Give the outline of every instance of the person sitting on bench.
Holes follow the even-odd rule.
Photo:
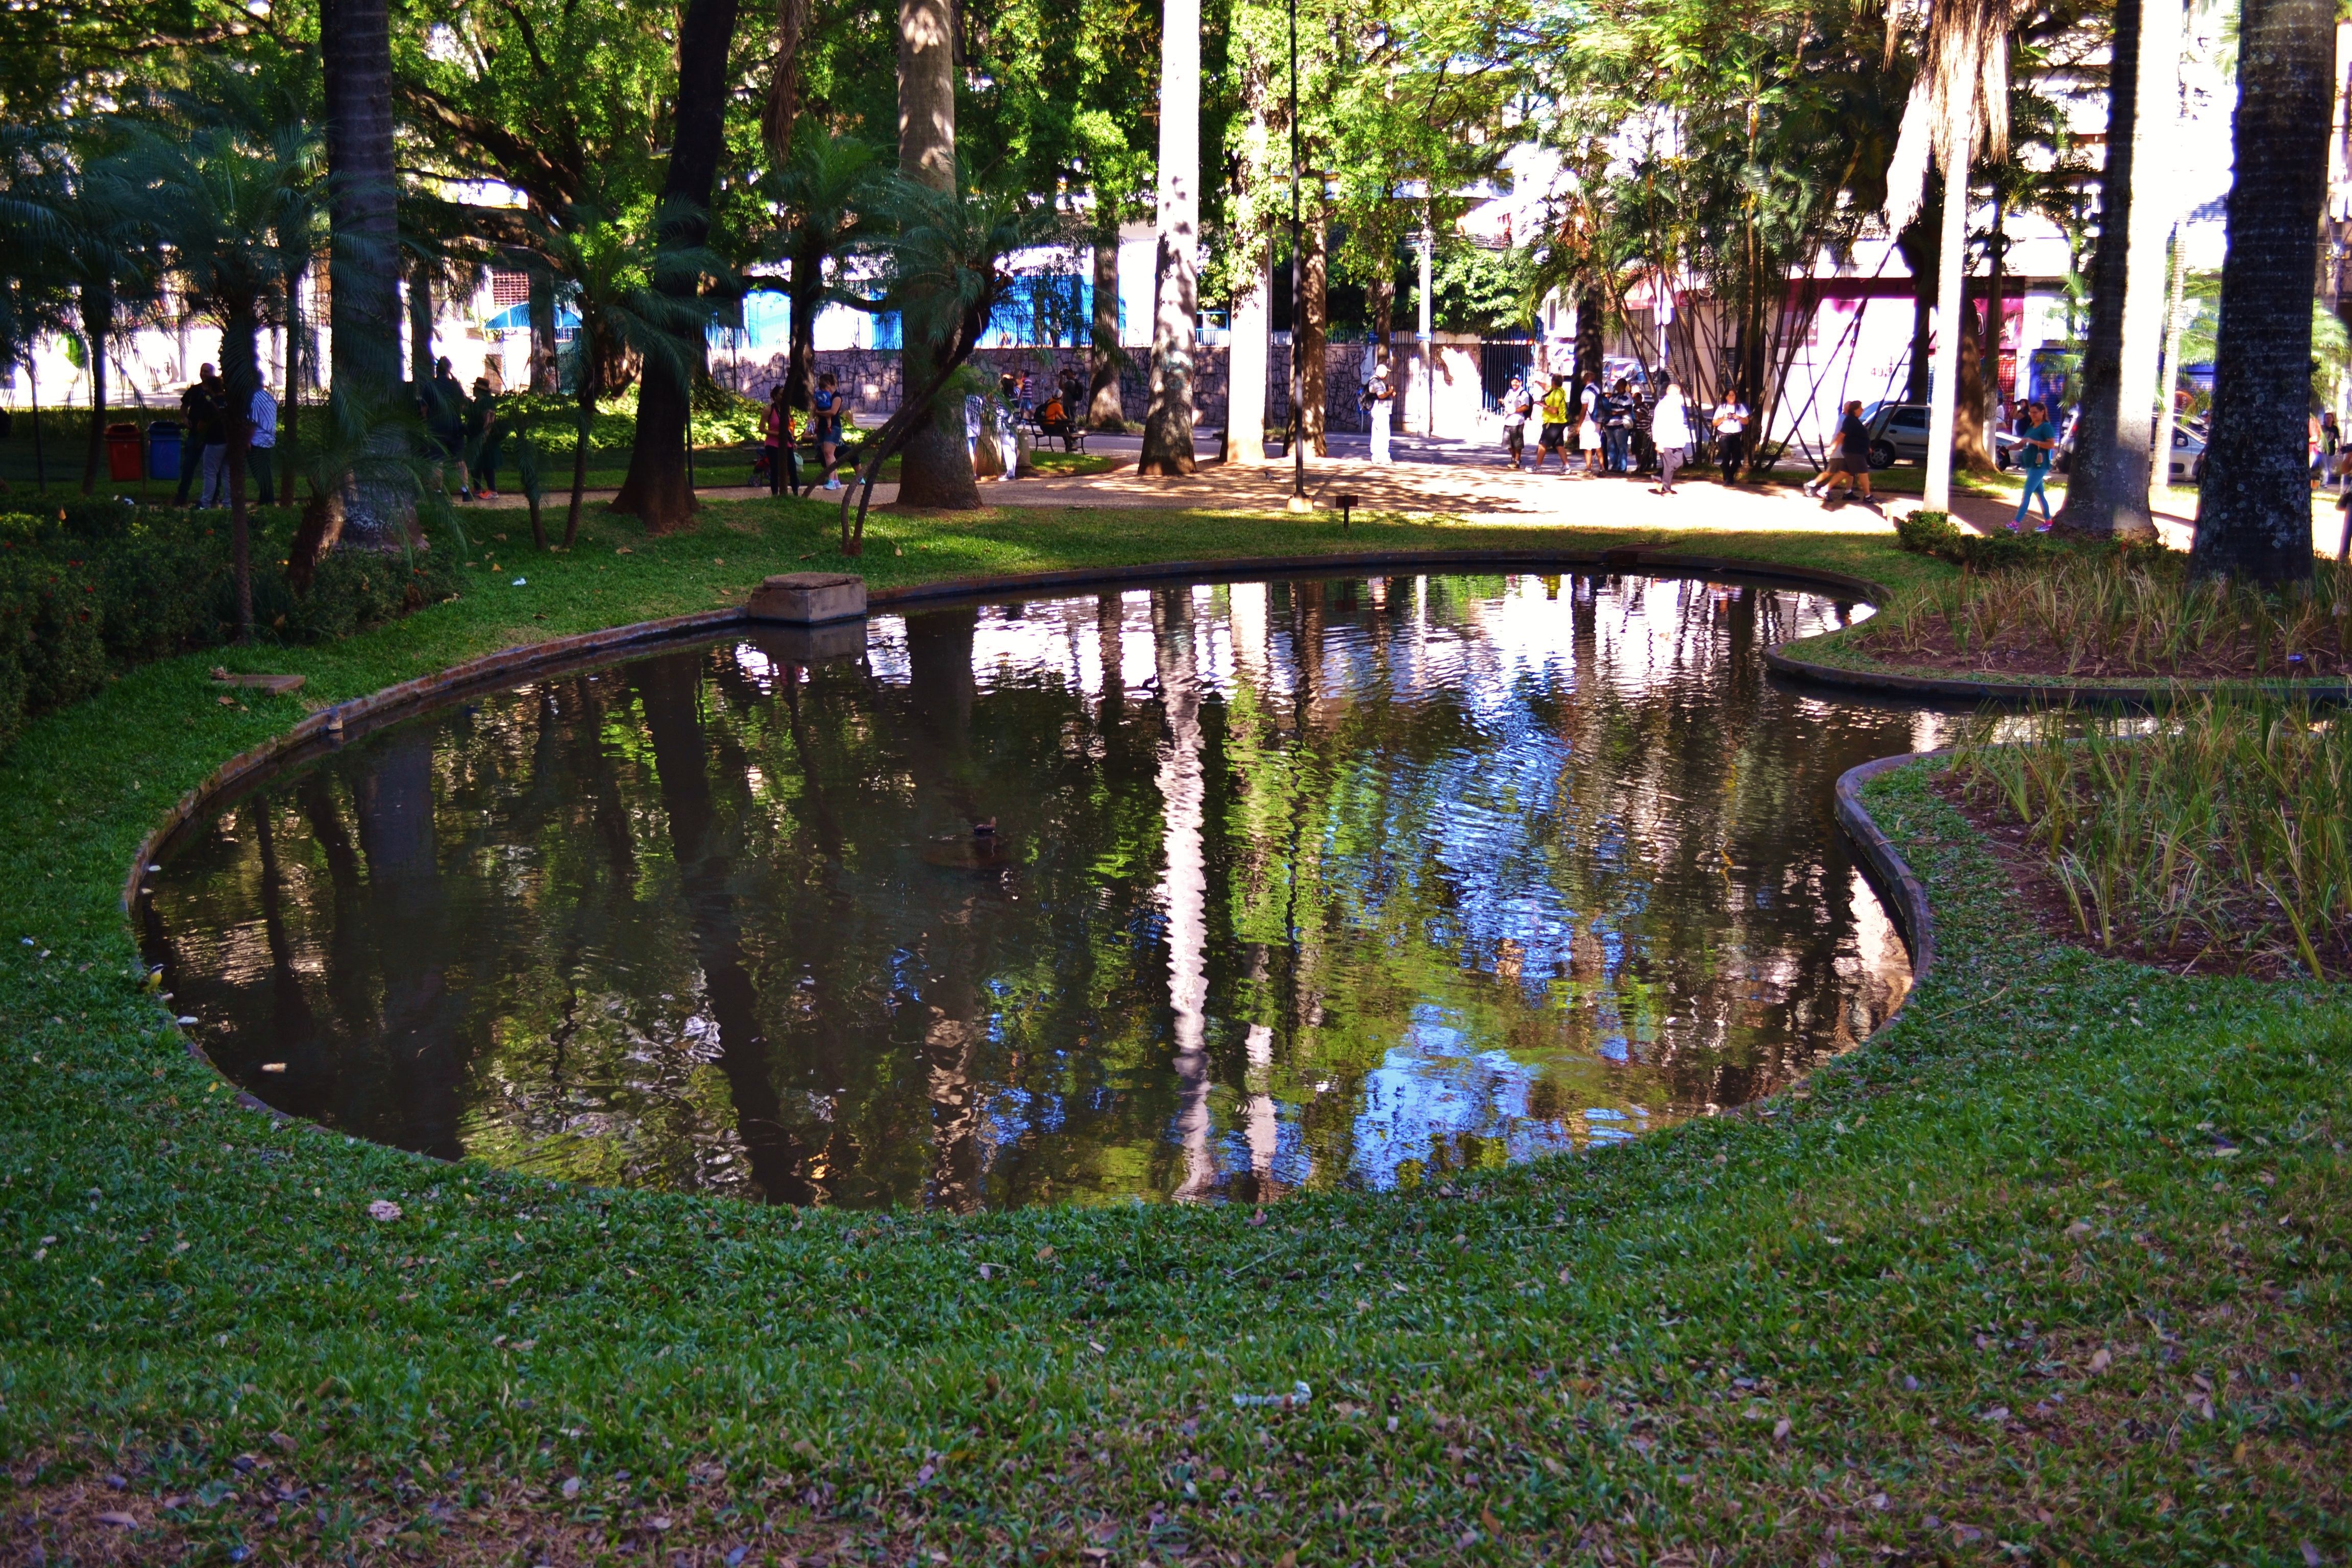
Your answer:
[[[1036,411],[1037,426],[1043,436],[1063,438],[1066,449],[1073,435],[1073,426],[1061,394],[1057,391],[1049,391],[1046,401]]]

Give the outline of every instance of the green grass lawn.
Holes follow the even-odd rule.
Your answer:
[[[35,722],[0,767],[0,861],[9,887],[0,959],[0,1559],[92,1561],[740,1562],[1370,1562],[2302,1563],[2352,1552],[2344,1351],[2352,1226],[2352,993],[2340,986],[2168,977],[2044,942],[2017,915],[1983,841],[1911,771],[1879,781],[1872,800],[1936,899],[1940,959],[1890,1031],[1776,1100],[1581,1156],[1483,1174],[1454,1191],[1306,1196],[1270,1208],[1044,1209],[968,1217],[772,1210],[439,1165],[251,1113],[182,1049],[116,904],[128,858],[167,802],[301,713],[295,698],[216,702],[205,654],[131,671],[95,700]],[[525,639],[734,602],[767,571],[833,563],[830,506],[767,502],[706,509],[696,531],[656,541],[596,514],[568,557],[509,543],[459,599],[348,643],[244,652],[226,663],[307,673],[310,700],[339,700]],[[1636,542],[1631,532],[1116,511],[874,518],[862,569],[877,581],[1291,551]],[[1949,570],[1866,535],[1675,536],[1674,546],[1861,573],[1903,591]],[[1305,1384],[1302,1408],[1235,1404]]]

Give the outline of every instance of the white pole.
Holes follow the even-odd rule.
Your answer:
[[[1425,438],[1434,436],[1434,383],[1432,283],[1433,237],[1426,218],[1419,237],[1418,273],[1418,339],[1424,386],[1425,415],[1423,434]]]

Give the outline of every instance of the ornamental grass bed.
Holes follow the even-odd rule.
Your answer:
[[[2047,546],[2029,552],[2023,563],[1963,575],[1928,588],[1862,630],[1858,645],[1876,659],[1907,668],[2079,679],[2134,678],[2195,680],[2343,679],[2351,672],[2352,574],[2336,563],[2318,562],[2310,592],[2276,595],[2219,583],[2192,583],[2182,553],[2151,547],[2114,550]]]

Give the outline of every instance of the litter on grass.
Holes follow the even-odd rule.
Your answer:
[[[1295,1382],[1291,1393],[1280,1394],[1261,1394],[1236,1393],[1231,1396],[1236,1407],[1267,1407],[1280,1409],[1303,1408],[1310,1403],[1311,1390],[1307,1382]]]

